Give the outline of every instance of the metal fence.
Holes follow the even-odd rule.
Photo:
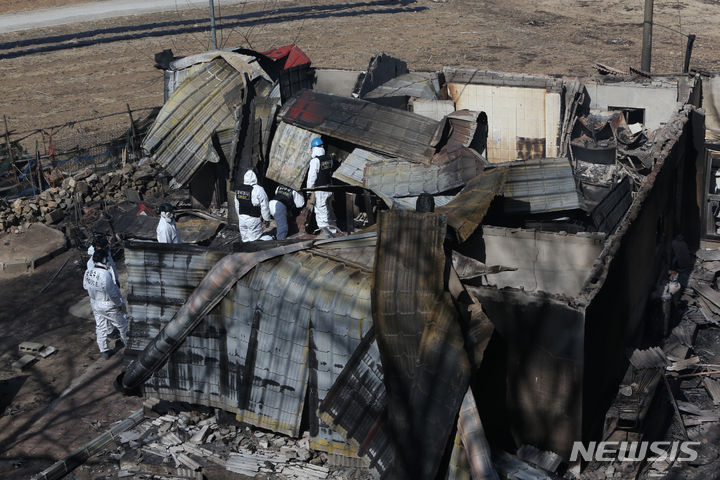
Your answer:
[[[140,143],[155,119],[161,107],[153,107],[76,121],[63,125],[38,129],[27,132],[10,132],[1,137],[2,143],[0,150],[0,197],[12,197],[32,194],[51,185],[58,184],[63,179],[89,167],[99,174],[106,173],[118,169],[124,160],[132,162],[140,158]],[[11,146],[12,158],[8,153],[8,142]],[[130,116],[124,122],[120,115]]]

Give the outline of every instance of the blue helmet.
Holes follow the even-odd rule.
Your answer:
[[[317,147],[321,147],[323,146],[323,142],[321,138],[318,137],[311,141],[311,148]]]

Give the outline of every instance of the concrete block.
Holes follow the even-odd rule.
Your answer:
[[[13,261],[5,263],[5,273],[24,273],[28,271],[29,265],[26,260],[21,260],[19,261]]]
[[[19,346],[19,351],[29,353],[37,354],[43,349],[44,345],[40,343],[32,342],[22,342]]]
[[[56,210],[52,212],[45,215],[45,220],[47,224],[52,224],[57,222],[61,220],[64,216],[64,212],[61,210]]]
[[[31,270],[35,270],[37,268],[41,265],[51,260],[52,259],[52,255],[50,254],[46,254],[30,260],[30,268]]]
[[[40,351],[39,354],[42,358],[46,358],[52,354],[58,351],[58,349],[54,347],[50,346],[47,346]]]
[[[34,364],[38,359],[34,356],[29,354],[22,357],[12,365],[12,368],[16,373],[20,373]]]

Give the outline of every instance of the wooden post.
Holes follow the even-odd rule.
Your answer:
[[[135,151],[136,132],[134,126],[134,120],[132,114],[132,112],[129,106],[129,104],[126,104],[128,113],[129,115],[131,127],[132,140],[132,144],[133,152]]]
[[[16,171],[14,158],[11,150],[11,146],[9,138],[8,126],[6,116],[3,116],[5,128],[5,137],[8,150],[8,153],[10,157],[11,163],[11,167],[16,184],[18,183],[18,179]]]
[[[355,202],[356,194],[352,193],[346,193],[346,217],[347,233],[349,234],[354,231],[354,206]]]
[[[371,195],[369,190],[364,190],[364,194],[365,206],[368,219],[369,225],[375,224],[375,219],[374,215],[372,202]]]

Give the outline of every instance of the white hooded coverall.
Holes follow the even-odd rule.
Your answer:
[[[118,330],[122,341],[127,347],[127,333],[126,306],[119,289],[113,280],[112,275],[105,264],[95,263],[93,267],[85,271],[83,286],[88,292],[96,324],[97,343],[102,353],[109,351],[107,340],[107,336],[111,333],[113,324]]]
[[[336,227],[336,222],[334,212],[331,204],[333,192],[319,190],[315,192],[315,215],[317,224],[320,229],[329,226]],[[312,159],[309,166],[307,184],[307,188],[315,188],[317,179],[320,168],[320,161],[318,157],[325,155],[325,151],[323,147],[312,147]]]
[[[269,209],[273,218],[275,219],[277,227],[276,238],[279,239],[286,239],[288,232],[288,223],[287,219],[288,213],[286,205],[281,201],[273,199],[269,203]],[[301,209],[304,204],[304,200],[303,196],[293,189],[292,191],[293,202],[296,208]],[[275,193],[277,196],[280,187],[277,187]]]
[[[179,235],[176,223],[169,213],[163,211],[156,230],[158,243],[170,243],[181,244],[182,242]]]
[[[109,248],[105,249],[108,253],[108,268],[111,273],[116,284],[119,288],[119,277],[116,268],[115,263],[110,254]],[[94,247],[90,246],[87,253],[91,256],[87,263],[87,270],[94,268],[94,263],[92,257],[95,251]]]
[[[264,189],[258,184],[256,175],[252,170],[248,170],[244,176],[244,184],[252,187],[251,200],[252,206],[260,206],[261,217],[256,217],[240,213],[240,205],[236,196],[235,199],[235,207],[238,218],[238,225],[241,236],[242,242],[248,242],[260,240],[263,235],[262,220],[269,221],[271,220],[268,197]]]

